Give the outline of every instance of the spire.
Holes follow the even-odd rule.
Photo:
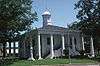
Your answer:
[[[44,13],[41,15],[51,15],[50,12],[51,11],[47,8],[46,8]]]
[[[47,26],[48,25],[52,25],[51,18],[51,13],[50,13],[48,8],[47,7],[47,0],[45,0],[45,11],[42,15],[43,19],[43,27]]]

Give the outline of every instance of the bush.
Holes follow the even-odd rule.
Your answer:
[[[67,49],[63,50],[63,51],[66,57],[70,56],[69,55],[69,51]]]

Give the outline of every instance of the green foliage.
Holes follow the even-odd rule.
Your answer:
[[[75,16],[80,20],[76,21],[69,26],[70,29],[76,29],[81,30],[83,34],[88,35],[92,35],[94,39],[94,44],[95,50],[99,51],[100,49],[99,50],[100,46],[100,41],[99,43],[100,37],[100,0],[80,0],[75,4],[75,8],[78,12],[79,13]]]
[[[75,5],[75,9],[79,10],[78,11],[78,14],[75,16],[81,21],[77,23],[79,27],[78,28],[82,30],[85,34],[92,35],[96,35],[96,31],[100,29],[99,25],[100,27],[100,0],[79,0]]]
[[[37,21],[37,13],[34,11],[32,11],[32,0],[0,0],[0,43],[4,44],[3,45],[3,55],[4,57],[6,52],[5,51],[5,44],[8,40],[8,42],[19,40],[20,36],[21,36],[21,32],[30,30],[30,27],[32,24],[33,23],[36,21]]]
[[[78,22],[77,21],[73,22],[73,23],[68,25],[68,28],[76,30],[79,29],[80,26]]]
[[[29,29],[30,29],[30,25],[35,21],[37,20],[37,13],[35,12],[36,11],[32,12],[32,0],[0,0],[0,37],[1,41],[4,40],[10,39],[16,37],[20,35],[21,31],[25,31]],[[2,39],[3,38],[5,39]]]
[[[66,57],[68,58],[69,54],[69,53],[68,49],[64,49],[66,50],[63,50]]]
[[[58,65],[56,66],[64,64],[65,66],[65,64],[69,64],[69,59],[44,59],[42,60],[37,60],[33,61],[23,60],[18,60],[14,62],[15,61],[11,62],[9,60],[10,63],[6,65],[6,64],[3,66],[34,66],[37,65],[35,66],[44,65],[42,66],[47,65],[51,65],[55,66]],[[87,59],[71,59],[71,64],[97,64],[97,62],[93,60]],[[8,63],[8,62],[7,61],[7,63]]]

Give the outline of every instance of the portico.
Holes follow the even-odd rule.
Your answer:
[[[63,52],[62,51],[66,48],[68,47],[66,47],[68,43],[68,30],[65,28],[54,26],[48,25],[50,26],[46,26],[45,28],[39,28],[38,31],[38,52],[39,58],[37,59],[42,59],[42,56],[46,55],[46,51],[48,53],[49,52],[51,53],[46,56],[50,55],[49,56],[52,60],[54,57],[58,57],[56,56],[57,52],[55,55],[55,51],[61,50],[60,51],[58,54],[58,56],[63,55]],[[72,42],[72,47],[71,54],[78,55],[76,54],[80,54],[76,51],[76,47],[78,50],[78,47],[76,45],[77,45],[80,46],[79,44],[81,44],[79,42],[80,41],[74,40],[77,39],[79,40],[81,38],[77,36],[79,36],[79,32],[77,31],[71,31],[70,34],[70,38],[72,39],[71,44]],[[51,28],[52,28],[52,30],[48,29]],[[78,44],[75,44],[75,42],[78,43]],[[81,49],[79,46],[79,50]],[[48,40],[50,42],[48,43]],[[47,45],[49,44],[50,44],[51,45]],[[73,54],[72,52],[73,50]],[[65,31],[62,31],[63,30]]]

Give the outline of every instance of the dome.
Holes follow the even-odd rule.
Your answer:
[[[45,15],[51,15],[49,11],[46,11],[42,14]]]

